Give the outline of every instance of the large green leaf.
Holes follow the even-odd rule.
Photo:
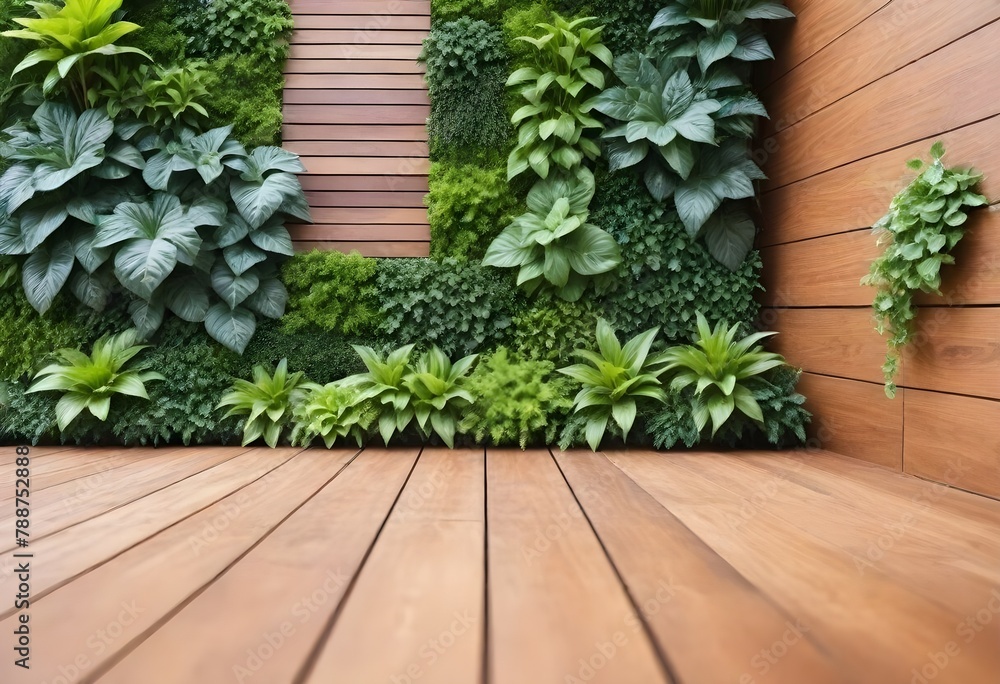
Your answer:
[[[210,305],[210,287],[203,276],[199,277],[193,274],[187,273],[179,277],[176,273],[163,287],[163,300],[166,307],[183,320],[194,323],[199,323],[204,321]]]
[[[115,256],[115,273],[121,283],[131,291],[145,299],[149,299],[155,291],[173,271],[177,263],[177,246],[162,238],[128,240],[119,250]]]
[[[68,240],[62,240],[50,245],[42,245],[29,256],[22,268],[22,281],[25,294],[32,306],[40,313],[44,314],[50,307],[56,296],[68,280],[75,261],[74,249]]]
[[[89,109],[77,118],[71,113],[66,115],[67,106],[46,101],[36,112],[33,119],[39,127],[54,125],[62,126],[61,137],[48,143],[49,152],[34,170],[34,188],[42,192],[57,189],[80,174],[101,164],[105,156],[105,144],[114,131],[113,123],[104,110]]]
[[[738,270],[753,246],[756,229],[752,219],[744,212],[727,204],[707,221],[704,230],[704,239],[709,251],[715,259],[733,271]]]
[[[205,320],[205,327],[210,336],[228,348],[242,354],[253,335],[256,328],[256,321],[254,315],[248,310],[242,307],[231,308],[223,303],[217,303],[208,310]]]
[[[293,174],[285,172],[275,172],[260,181],[248,181],[241,178],[233,178],[230,185],[231,195],[240,213],[254,230],[258,228],[279,211],[286,200],[294,197],[302,190],[298,180]]]
[[[231,309],[235,309],[258,289],[260,282],[259,276],[252,270],[239,275],[235,274],[224,261],[219,260],[213,268],[211,275],[212,287],[216,292]]]

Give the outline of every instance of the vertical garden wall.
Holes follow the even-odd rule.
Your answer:
[[[1000,6],[988,0],[961,3],[865,2],[847,6],[833,1],[787,3],[800,16],[775,43],[778,60],[758,76],[762,95],[773,117],[756,154],[769,177],[761,200],[767,229],[758,237],[764,261],[765,324],[782,332],[775,345],[805,371],[802,385],[826,448],[978,492],[1000,495],[1000,401],[1000,234],[994,205],[971,212],[966,236],[954,251],[955,265],[943,267],[942,296],[922,294],[913,340],[904,350],[896,399],[887,399],[881,388],[885,341],[873,329],[871,305],[875,291],[858,283],[882,250],[868,228],[889,209],[890,200],[917,174],[907,169],[906,160],[924,157],[935,141],[944,142],[946,166],[973,166],[986,174],[980,190],[993,201],[1000,196],[1000,105],[993,94],[1000,83],[1000,62],[993,47],[1000,36]]]

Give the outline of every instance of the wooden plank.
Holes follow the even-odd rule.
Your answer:
[[[295,512],[255,548],[101,678],[102,684],[145,682],[160,684],[239,681],[293,682],[346,592],[350,581],[360,567],[416,458],[416,450],[371,450],[365,452]],[[331,469],[347,463],[353,451],[313,452],[315,457],[328,462]]]
[[[809,431],[812,446],[900,471],[903,466],[903,407],[907,390],[900,390],[895,400],[886,398],[882,385],[819,375],[806,372],[802,374],[797,390],[806,397],[805,407],[813,416]]]
[[[886,349],[884,340],[874,329],[873,315],[870,308],[840,309],[789,309],[770,309],[764,318],[767,329],[779,331],[779,335],[771,338],[770,345],[773,350],[784,355],[790,364],[817,373],[881,384],[883,380],[881,369]]]
[[[426,176],[430,170],[430,161],[425,157],[404,157],[400,158],[382,157],[309,157],[305,156],[300,159],[310,174],[319,175],[363,175]]]
[[[397,141],[410,142],[415,141],[424,142],[428,139],[425,125],[364,125],[304,124],[290,125],[286,123],[283,127],[282,134],[284,142],[300,140],[311,141],[346,141],[350,140],[367,141]]]
[[[1000,116],[994,116],[984,121],[931,137],[901,148],[872,156],[761,195],[762,213],[768,218],[767,227],[758,237],[758,243],[765,246],[826,235],[871,226],[888,211],[890,201],[915,175],[905,169],[905,161],[915,158],[926,158],[933,142],[941,140],[947,148],[946,163],[951,166],[976,167],[986,174],[980,190],[994,201],[1000,199]]]
[[[343,30],[331,29],[318,30],[297,26],[292,39],[294,44],[312,45],[421,45],[428,32],[426,29],[412,30],[398,30],[379,27],[375,21],[369,21],[373,26],[352,27]]]
[[[427,142],[397,142],[338,140],[332,141],[304,141],[286,142],[283,146],[288,150],[301,155],[317,157],[323,156],[340,157],[396,157],[422,157],[426,158],[429,152]]]
[[[285,78],[285,98],[289,95],[290,91],[301,89],[358,89],[399,90],[423,90],[427,88],[422,74],[354,74],[332,73],[288,73]]]
[[[526,682],[564,682],[576,678],[596,684],[651,684],[669,680],[613,569],[552,459],[537,453],[492,450],[487,453],[487,518],[490,633],[488,680],[493,684],[522,684]]]
[[[418,125],[423,123],[429,114],[429,107],[416,105],[378,106],[354,105],[286,105],[284,108],[285,124],[359,124],[367,122],[374,124],[407,124]]]
[[[31,622],[39,627],[32,637],[33,647],[47,656],[32,663],[33,675],[46,682],[60,675],[59,667],[74,664],[83,677],[99,679],[106,667],[134,648],[147,633],[226,571],[336,475],[341,465],[324,450],[304,451],[263,478],[137,546],[31,605]],[[220,534],[207,551],[197,553],[192,549],[191,538],[203,533],[205,525],[228,511],[231,519],[225,534]],[[94,648],[93,635],[106,632],[113,623],[118,626],[116,638],[102,642],[105,648]],[[13,631],[14,616],[0,623],[0,630]],[[296,563],[296,558],[286,556],[286,563]],[[85,654],[84,663],[77,661],[80,654]]]
[[[327,192],[336,191],[395,192],[421,192],[425,194],[428,192],[428,178],[424,176],[335,176],[305,175],[300,177],[300,181],[306,192],[315,191]]]
[[[1000,499],[1000,433],[996,427],[1000,422],[1000,402],[936,393],[908,390],[905,404],[904,469],[908,473]]]
[[[359,105],[430,105],[430,100],[425,90],[375,90],[325,89],[307,89],[303,90],[284,90],[284,105],[299,104],[327,104],[340,105],[344,104]]]
[[[765,186],[771,190],[844,164],[992,116],[1000,112],[1000,103],[988,95],[1000,86],[1000,54],[991,48],[1000,38],[1000,21],[977,31],[965,38],[864,88],[777,134],[773,139],[780,151],[769,158],[764,170],[770,179]]]
[[[604,455],[582,452],[555,453],[555,458],[634,600],[642,609],[661,650],[669,656],[673,674],[681,681],[738,682],[755,655],[760,651],[760,634],[780,634],[787,629],[788,616],[639,486],[607,460]],[[786,655],[768,682],[798,684],[804,681],[847,683],[836,667],[808,636]]]
[[[294,247],[297,252],[306,252],[314,250],[327,251],[340,251],[346,253],[357,251],[363,256],[372,257],[428,257],[430,253],[429,242],[354,242],[332,241],[294,241]]]
[[[415,208],[424,207],[425,192],[366,192],[360,191],[346,192],[330,192],[312,191],[305,194],[310,207],[392,207]]]
[[[393,60],[416,61],[422,49],[421,45],[370,45],[366,44],[326,45],[305,45],[293,43],[290,48],[289,58],[293,60],[301,59],[332,60]]]
[[[472,683],[479,681],[484,654],[485,530],[484,452],[437,450],[423,452],[327,640],[321,647],[315,665],[304,682],[318,684],[334,681],[357,682],[419,681],[428,684]]]
[[[334,15],[361,15],[380,16],[411,15],[430,16],[430,0],[338,0],[334,2],[327,0],[291,0],[290,4],[293,14]]]
[[[428,225],[381,225],[321,224],[319,225],[306,225],[288,226],[294,241],[426,241],[430,239],[430,230]]]
[[[423,74],[426,70],[424,64],[413,59],[392,60],[380,59],[354,59],[350,60],[328,59],[298,59],[292,58],[285,61],[285,74],[332,74],[336,75],[347,74]]]
[[[235,492],[285,463],[300,450],[294,449],[253,449],[219,465],[118,508],[32,542],[31,551],[39,557],[46,557],[46,563],[38,565],[32,572],[32,596],[38,600],[65,583]],[[239,510],[229,505],[221,516],[206,522],[197,535],[191,537],[191,552],[204,551],[227,528],[233,513]],[[12,556],[4,556],[0,563],[0,588],[14,590],[13,571],[16,565]],[[14,612],[11,608],[0,612],[0,617],[6,617]],[[236,505],[246,502],[237,497]]]
[[[878,79],[920,59],[978,29],[1000,17],[1000,4],[992,0],[973,0],[957,4],[944,0],[917,2],[910,0],[893,0],[870,17],[769,86],[761,95],[769,110],[780,114],[765,129],[765,136],[784,129]]]
[[[655,453],[637,452],[610,454],[615,463],[726,560],[789,613],[790,620],[798,629],[779,649],[784,655],[794,647],[795,635],[807,632],[841,665],[846,680],[856,684],[877,684],[910,681],[913,668],[920,668],[932,656],[954,642],[962,657],[955,657],[954,646],[946,669],[938,670],[934,681],[952,684],[988,680],[1000,667],[1000,653],[995,648],[994,630],[1000,635],[1000,623],[994,621],[987,636],[965,641],[956,638],[956,625],[970,617],[906,589],[897,579],[877,571],[860,572],[855,560],[826,540],[826,535],[810,534],[777,518],[765,499],[742,496],[676,460]],[[766,665],[765,656],[777,644],[783,642],[781,635],[760,635],[761,658],[755,662]],[[981,606],[987,606],[992,596],[985,594]]]
[[[42,458],[32,451],[30,455],[31,491],[36,492],[65,482],[76,481],[90,479],[102,479],[105,473],[119,466],[134,462],[136,458],[136,450],[129,448],[96,448],[84,451],[76,449],[68,450]],[[15,496],[13,492],[16,476],[15,460],[0,464],[0,501],[10,500]]]
[[[298,14],[294,17],[296,30],[303,29],[350,29],[366,31],[383,30],[421,30],[427,33],[430,29],[430,16],[424,15],[371,14],[366,13],[358,15],[332,15],[326,14],[320,15]]]
[[[350,225],[354,224],[367,225],[373,224],[391,228],[402,227],[412,225],[427,226],[427,212],[425,208],[368,208],[349,207],[345,208],[314,208],[311,212],[316,225]]]

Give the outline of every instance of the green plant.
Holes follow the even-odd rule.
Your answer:
[[[506,348],[502,347],[481,361],[466,383],[466,387],[473,398],[473,402],[465,411],[460,428],[481,443],[488,437],[492,444],[499,446],[518,444],[524,450],[529,443],[538,442],[548,444],[554,442],[564,419],[572,409],[573,403],[570,397],[573,385],[569,380],[553,375],[556,366],[550,361],[521,359],[512,356]]]
[[[259,324],[252,339],[242,355],[239,370],[230,374],[248,378],[254,365],[274,365],[282,358],[287,358],[290,367],[303,371],[307,377],[320,384],[325,384],[362,371],[364,367],[353,348],[352,344],[372,344],[373,338],[345,337],[342,333],[324,331],[311,325],[294,334],[286,331],[279,320],[264,319]]]
[[[713,437],[736,410],[758,423],[763,423],[763,414],[751,388],[762,373],[785,365],[783,356],[766,351],[757,342],[778,333],[770,332],[759,332],[737,340],[740,329],[739,324],[728,328],[721,322],[713,330],[700,311],[697,315],[697,334],[694,339],[694,344],[671,347],[664,352],[660,359],[664,364],[662,371],[672,376],[670,389],[677,392],[693,386],[696,404],[693,409],[695,424],[700,432],[711,419]]]
[[[523,308],[524,303],[514,283],[500,272],[474,263],[464,263],[451,259],[436,261],[425,259],[386,259],[379,261],[377,287],[385,317],[380,326],[379,335],[383,340],[411,340],[424,349],[436,344],[448,355],[465,355],[484,349],[494,348],[508,341],[512,330],[512,318]]]
[[[102,77],[106,86],[98,91],[111,119],[115,119],[125,110],[133,117],[149,124],[157,130],[179,124],[201,131],[209,116],[204,104],[208,102],[210,75],[205,69],[203,62],[191,61],[181,66],[164,67],[141,65],[137,70],[121,65],[115,71],[102,67],[95,67],[94,71]]]
[[[198,11],[183,13],[177,17],[178,26],[188,37],[188,54],[197,57],[212,58],[231,53],[256,55],[261,59],[273,62],[283,62],[287,54],[293,25],[291,11],[285,0],[207,0]]]
[[[379,390],[372,387],[362,390],[356,377],[323,385],[308,385],[303,401],[296,406],[294,414],[295,425],[291,438],[293,444],[307,446],[318,438],[322,438],[327,448],[331,448],[338,439],[353,438],[361,447],[368,429],[379,414],[371,400]]]
[[[514,318],[514,333],[511,344],[512,351],[527,359],[559,363],[568,362],[575,350],[594,347],[596,343],[594,331],[600,314],[592,301],[583,299],[574,303],[558,299],[539,299],[528,309]]]
[[[889,212],[873,226],[880,245],[887,244],[884,253],[873,262],[869,273],[861,282],[877,288],[874,305],[877,332],[889,334],[887,355],[883,367],[886,394],[891,398],[895,396],[896,387],[894,381],[900,362],[900,349],[910,341],[917,311],[912,299],[916,292],[940,294],[942,264],[954,264],[954,257],[950,253],[964,235],[968,209],[988,204],[988,199],[972,190],[983,176],[974,170],[945,167],[942,161],[945,151],[942,143],[936,143],[931,150],[932,161],[927,167],[921,159],[909,162],[909,168],[923,172],[892,200]]]
[[[147,346],[136,344],[139,335],[133,328],[120,334],[101,338],[94,345],[90,356],[74,349],[64,348],[53,353],[63,361],[46,366],[36,374],[33,383],[27,392],[59,391],[63,393],[55,408],[59,429],[63,430],[85,409],[102,422],[107,419],[112,397],[117,394],[148,399],[144,383],[165,378],[160,373],[144,370],[143,366],[134,364],[126,368],[130,361]]]
[[[607,430],[608,422],[613,419],[620,429],[626,441],[636,418],[639,402],[646,400],[665,401],[665,394],[658,377],[661,371],[657,369],[659,358],[648,356],[659,329],[653,328],[632,339],[622,347],[609,324],[601,318],[597,323],[596,338],[599,352],[579,350],[574,353],[591,364],[578,364],[558,370],[583,385],[574,400],[575,413],[583,413],[587,420],[585,431],[586,441],[595,452],[598,448]]]
[[[374,259],[362,257],[359,253],[321,252],[315,249],[311,253],[296,255],[283,264],[281,275],[290,295],[285,315],[281,319],[282,329],[292,335],[312,327],[328,332],[338,332],[345,335],[370,334],[377,326],[380,319],[374,285],[377,263]]]
[[[122,21],[112,22],[112,18],[121,6],[123,0],[66,0],[64,5],[41,2],[31,3],[39,17],[13,18],[24,29],[4,31],[3,36],[38,42],[39,47],[27,55],[14,69],[15,74],[40,64],[53,63],[42,83],[43,92],[47,95],[58,87],[63,84],[80,111],[95,106],[98,95],[95,87],[93,67],[101,65],[108,57],[132,53],[151,59],[149,55],[134,47],[115,44],[124,36],[140,28],[136,23]]]
[[[371,393],[371,399],[378,402],[381,408],[378,417],[380,434],[385,444],[389,444],[392,437],[396,432],[403,432],[414,419],[413,393],[405,380],[410,371],[410,357],[415,346],[411,344],[395,350],[384,357],[371,348],[358,345],[355,350],[367,368],[367,372],[357,375],[357,387],[360,392]]]
[[[273,374],[269,375],[264,367],[258,366],[253,369],[253,382],[237,378],[218,404],[217,409],[230,407],[223,417],[246,416],[243,427],[243,447],[262,437],[267,445],[275,448],[286,426],[290,423],[295,405],[301,401],[306,388],[303,372],[288,373],[287,360],[283,359],[278,365]]]
[[[564,0],[560,3],[563,7],[572,6],[567,10],[581,14],[596,16],[605,27],[603,34],[604,41],[614,54],[644,50],[650,41],[647,32],[651,19],[662,5],[662,0],[590,0],[583,3]]]
[[[515,219],[490,245],[483,260],[483,265],[519,269],[517,281],[530,295],[541,288],[553,290],[557,296],[571,302],[580,299],[587,284],[587,277],[605,273],[615,268],[621,261],[618,245],[609,234],[587,221],[589,215],[588,208],[595,191],[594,175],[582,166],[571,176],[555,173],[534,185],[527,198],[528,212]]]
[[[546,178],[553,163],[564,171],[573,171],[585,158],[593,160],[600,156],[600,147],[587,133],[602,130],[604,125],[589,114],[593,106],[591,98],[605,87],[605,73],[599,65],[610,70],[613,60],[611,52],[600,42],[602,27],[588,28],[595,18],[586,17],[568,21],[554,14],[553,24],[538,24],[543,33],[541,37],[522,36],[518,39],[536,47],[534,65],[518,69],[507,80],[508,87],[519,86],[519,92],[528,103],[516,111],[511,120],[518,128],[518,143],[508,158],[508,178],[512,178],[530,169],[542,178]]]
[[[284,84],[283,63],[259,59],[254,55],[236,55],[228,54],[207,63],[206,70],[212,75],[210,88],[212,96],[206,104],[211,120],[231,123],[234,137],[247,147],[280,144],[282,120],[282,93]]]
[[[510,222],[515,214],[517,203],[502,168],[490,169],[471,164],[455,164],[436,162],[431,165],[429,180],[429,193],[425,200],[431,232],[431,256],[435,258],[452,257],[463,260],[482,260],[487,244],[497,235],[500,226]]]
[[[532,5],[537,0],[431,0],[431,12],[434,19],[444,21],[458,19],[464,17],[470,17],[474,19],[492,20],[501,15],[509,9]]]
[[[473,354],[452,363],[444,352],[435,346],[421,355],[403,379],[403,384],[412,393],[412,406],[418,429],[425,440],[433,433],[437,434],[449,448],[454,448],[454,438],[460,420],[461,412],[473,403],[473,397],[465,388],[467,375],[479,355]]]

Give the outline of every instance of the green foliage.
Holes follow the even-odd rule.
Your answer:
[[[466,390],[467,376],[479,355],[472,354],[453,363],[443,351],[435,346],[420,356],[403,379],[403,384],[411,391],[413,411],[418,430],[425,439],[435,433],[450,448],[454,448],[454,438],[463,410],[470,406],[475,398]]]
[[[579,167],[573,175],[554,173],[534,186],[527,196],[528,212],[516,218],[487,249],[483,264],[503,268],[519,268],[517,281],[530,295],[541,289],[553,291],[558,297],[572,302],[580,299],[588,282],[587,277],[605,273],[615,268],[621,261],[618,245],[610,235],[587,221],[589,214],[588,207],[595,191],[594,176],[586,167]]]
[[[591,99],[605,87],[605,68],[612,68],[613,55],[601,41],[602,27],[590,28],[585,25],[593,22],[592,16],[568,21],[555,14],[552,24],[540,23],[541,37],[522,36],[518,39],[535,47],[534,64],[517,70],[507,79],[507,87],[519,86],[519,93],[528,103],[516,111],[511,120],[518,128],[518,143],[508,158],[508,178],[512,178],[530,169],[542,178],[546,178],[553,163],[562,170],[573,171],[586,158],[592,160],[600,157],[600,147],[589,134],[603,130],[603,124],[589,114],[593,106]]]
[[[287,361],[283,358],[271,376],[263,366],[253,368],[253,382],[237,378],[230,390],[222,398],[217,408],[230,407],[224,416],[246,416],[243,427],[243,447],[262,437],[267,445],[274,448],[292,417],[294,406],[301,401],[306,388],[303,372],[288,374]]]
[[[759,423],[763,423],[763,414],[751,388],[762,373],[785,365],[783,357],[776,353],[766,352],[758,342],[777,333],[760,331],[737,341],[740,328],[738,324],[727,328],[721,322],[712,330],[700,311],[697,315],[697,334],[692,345],[675,346],[666,350],[661,358],[665,364],[662,371],[672,376],[670,387],[672,391],[681,391],[690,387],[694,387],[693,415],[697,429],[702,431],[711,419],[713,437],[736,411]]]
[[[16,17],[13,21],[25,28],[2,32],[5,37],[27,40],[39,44],[12,70],[15,74],[38,65],[52,64],[42,83],[43,94],[48,95],[62,85],[80,110],[95,106],[98,97],[94,85],[93,67],[103,65],[110,57],[126,54],[137,54],[152,59],[136,47],[115,44],[124,36],[140,28],[136,23],[111,20],[121,6],[123,0],[67,0],[63,5],[39,2],[32,4],[38,17]]]
[[[45,366],[37,373],[27,393],[57,391],[63,393],[55,408],[58,428],[63,431],[85,409],[101,422],[107,419],[113,395],[124,395],[148,399],[144,383],[164,379],[160,373],[143,370],[146,366],[129,362],[147,346],[136,344],[138,337],[137,331],[131,329],[117,335],[103,337],[96,341],[89,356],[75,349],[63,348],[53,352],[62,361]]]
[[[593,302],[583,299],[574,303],[563,300],[542,298],[537,300],[532,307],[515,317],[512,349],[519,355],[527,359],[560,363],[568,362],[575,350],[592,348],[596,345],[595,330],[599,314]]]
[[[466,17],[483,20],[494,20],[509,9],[533,5],[535,0],[432,0],[431,5],[432,16],[438,21],[449,21]]]
[[[713,444],[729,447],[759,448],[765,444],[782,448],[804,443],[806,439],[805,428],[812,416],[802,407],[806,398],[794,391],[801,372],[786,366],[768,372],[758,377],[749,389],[762,412],[762,422],[757,422],[740,413],[734,413],[711,439]],[[704,431],[698,429],[693,413],[696,402],[693,388],[678,392],[671,392],[664,407],[646,420],[646,428],[657,449],[671,449],[681,442],[690,449],[704,440]]]
[[[558,371],[581,383],[583,387],[574,399],[575,412],[583,414],[587,419],[585,431],[586,441],[595,452],[598,448],[612,418],[621,431],[625,442],[635,421],[640,402],[648,400],[665,401],[665,394],[659,379],[659,358],[648,356],[659,329],[653,328],[635,337],[622,347],[609,324],[601,318],[597,323],[596,337],[599,353],[588,350],[579,350],[574,353],[591,364],[577,364]]]
[[[233,375],[249,377],[254,365],[274,366],[283,358],[287,358],[290,367],[303,371],[307,377],[322,385],[359,372],[364,369],[351,344],[365,341],[336,332],[327,332],[311,326],[295,333],[287,333],[279,321],[264,318],[258,327],[253,338],[243,354],[239,368]]]
[[[128,0],[125,7],[127,18],[141,25],[141,29],[126,36],[122,42],[140,49],[150,55],[156,64],[168,65],[182,62],[186,53],[187,38],[178,26],[178,17],[198,10],[201,6],[200,0],[173,0],[166,2],[159,0]]]
[[[281,321],[283,330],[293,334],[314,327],[326,332],[338,332],[345,335],[370,335],[379,324],[378,306],[374,284],[377,262],[373,259],[363,257],[358,253],[322,252],[314,249],[311,253],[296,255],[283,265],[281,275],[289,294],[286,312]]]
[[[512,192],[502,168],[485,168],[472,164],[455,164],[436,162],[431,165],[429,181],[429,193],[426,198],[431,234],[431,256],[435,258],[453,257],[462,260],[478,261],[482,259],[487,245],[497,234],[502,226],[513,218],[517,208],[517,201]]]
[[[685,340],[694,328],[694,312],[701,309],[713,321],[725,320],[743,323],[747,330],[760,309],[753,295],[759,289],[760,257],[753,251],[736,273],[719,264],[700,243],[692,240],[672,210],[657,202],[641,189],[638,178],[628,175],[617,174],[600,178],[598,193],[593,204],[592,220],[605,228],[621,246],[622,263],[609,279],[607,290],[597,300],[612,325],[624,335],[631,336],[651,327],[660,326],[667,341]]]
[[[42,317],[31,306],[20,287],[0,288],[0,310],[3,314],[0,318],[0,348],[3,352],[0,356],[0,382],[19,378],[35,370],[39,358],[50,350],[79,344],[84,334],[82,327],[75,321],[64,305],[55,306],[48,316]]]
[[[233,128],[233,136],[247,147],[280,144],[282,120],[283,62],[273,62],[262,60],[255,55],[230,55],[222,56],[208,63],[207,68],[213,75],[211,90],[212,96],[206,106],[212,120],[230,123]]]
[[[371,401],[377,390],[370,388],[362,391],[359,387],[359,380],[355,377],[323,385],[309,385],[304,399],[294,409],[295,426],[291,438],[293,445],[308,446],[318,438],[322,439],[329,450],[338,439],[353,438],[360,447],[369,428],[378,416],[378,412]]]
[[[879,235],[878,245],[887,244],[884,253],[874,261],[869,274],[861,282],[878,288],[874,303],[877,331],[881,334],[889,333],[887,356],[883,367],[886,395],[894,398],[896,388],[893,380],[899,368],[900,349],[910,341],[917,312],[913,302],[914,293],[921,292],[940,294],[941,265],[955,263],[951,252],[964,235],[968,209],[988,204],[987,198],[972,191],[983,175],[973,170],[944,167],[942,160],[944,149],[940,142],[931,149],[932,162],[925,168],[922,160],[912,160],[909,167],[923,172],[891,201],[889,213],[875,224],[874,231]]]
[[[377,287],[385,316],[378,333],[385,340],[411,340],[424,349],[437,344],[448,356],[463,355],[503,345],[510,337],[513,318],[524,306],[515,285],[498,271],[472,263],[463,263],[450,259],[439,261],[424,259],[386,259],[379,262]]]
[[[657,10],[662,6],[663,0],[590,0],[581,6],[579,2],[571,2],[567,0],[561,4],[572,5],[571,11],[581,14],[596,16],[605,27],[604,40],[614,54],[622,54],[626,52],[644,50],[649,42],[648,27]]]
[[[546,0],[536,2],[527,3],[519,7],[513,7],[505,12],[503,16],[503,33],[511,59],[512,66],[516,68],[530,65],[534,62],[535,47],[519,39],[523,36],[527,36],[537,33],[537,25],[551,21],[553,9]],[[573,14],[572,8],[566,8],[566,13]]]
[[[482,443],[488,438],[493,445],[502,446],[517,444],[524,450],[529,443],[550,444],[554,442],[563,421],[574,405],[569,397],[574,385],[566,379],[554,375],[555,366],[551,361],[519,359],[511,356],[506,348],[502,347],[482,360],[470,377],[466,385],[475,402],[466,409],[461,425],[462,431],[473,435],[477,442]]]
[[[179,14],[177,18],[179,27],[188,37],[188,56],[214,58],[227,54],[253,55],[258,59],[280,64],[287,57],[293,22],[289,4],[283,0],[208,0],[196,11]]]
[[[411,389],[405,381],[410,371],[410,358],[415,345],[411,344],[395,350],[384,357],[370,347],[355,345],[355,350],[368,371],[357,376],[357,390],[369,396],[379,407],[379,431],[385,444],[388,445],[394,434],[405,430],[414,418],[414,399]]]
[[[0,35],[0,126],[9,123],[9,119],[23,101],[21,90],[16,84],[17,79],[12,76],[14,68],[21,62],[30,50],[30,44],[26,41],[8,38]],[[29,16],[32,12],[32,8],[27,4],[27,0],[0,0],[0,27],[11,26],[13,18]]]
[[[96,66],[93,70],[101,76],[105,85],[98,91],[111,118],[116,119],[122,111],[127,111],[135,119],[146,122],[156,130],[180,124],[200,131],[204,130],[208,115],[206,108],[212,75],[204,69],[204,62],[190,61],[181,66],[166,67],[142,65],[135,69],[120,65],[115,71]]]

